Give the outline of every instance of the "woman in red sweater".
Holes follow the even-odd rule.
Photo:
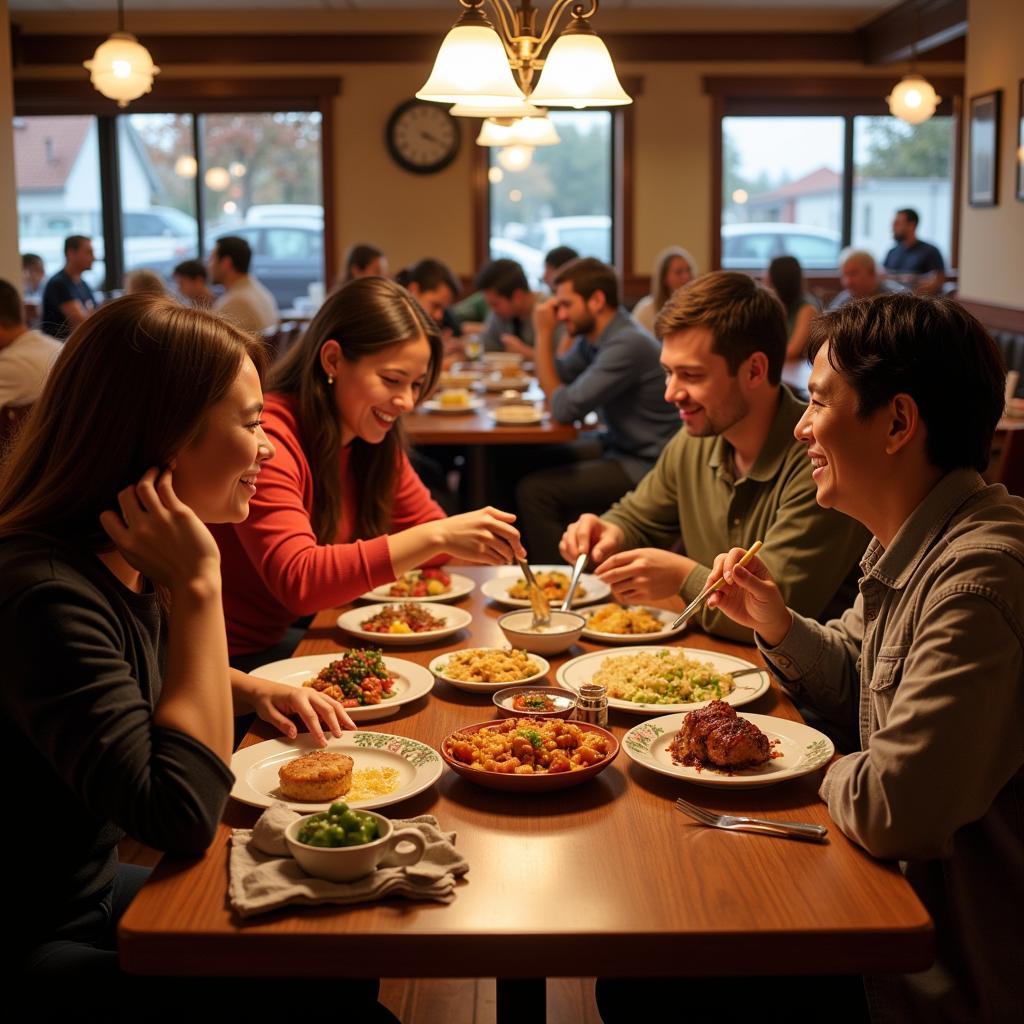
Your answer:
[[[304,631],[294,620],[351,600],[419,565],[448,557],[467,562],[499,565],[524,554],[512,515],[490,507],[447,518],[413,470],[404,451],[399,419],[433,389],[443,351],[438,328],[404,288],[385,278],[354,279],[328,298],[302,339],[271,371],[261,425],[276,448],[276,456],[263,467],[247,521],[215,530],[222,556],[225,611],[232,665],[245,670],[290,654]]]

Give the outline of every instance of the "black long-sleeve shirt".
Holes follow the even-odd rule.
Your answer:
[[[154,848],[179,855],[199,855],[211,841],[233,781],[230,771],[208,747],[182,732],[154,724],[153,711],[159,699],[164,658],[160,608],[155,593],[134,593],[125,588],[92,553],[74,551],[37,538],[0,540],[0,702],[0,747],[6,760],[6,791],[11,823],[23,830],[24,839],[8,833],[5,856],[11,869],[6,878],[30,896],[31,912],[21,934],[42,937],[110,882],[117,869],[116,845],[125,833]]]

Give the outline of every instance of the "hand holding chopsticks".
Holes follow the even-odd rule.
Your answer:
[[[723,574],[720,561],[728,556],[718,556],[715,567],[711,575],[710,581],[673,622],[671,628],[676,629],[680,627],[699,610],[709,596],[722,587],[724,583],[729,582]],[[762,541],[757,540],[749,548],[736,565],[740,567],[744,566],[755,556],[762,546]],[[715,577],[716,570],[719,574]]]

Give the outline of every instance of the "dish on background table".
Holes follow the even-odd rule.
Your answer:
[[[349,754],[353,761],[353,789],[358,793],[355,797],[347,794],[341,798],[354,809],[374,809],[394,804],[420,793],[437,781],[443,768],[442,759],[436,750],[418,741],[399,736],[360,730],[328,739],[327,751]],[[236,752],[231,758],[231,768],[236,780],[230,795],[236,800],[254,807],[266,808],[281,801],[300,814],[326,810],[334,800],[310,803],[285,799],[280,794],[279,770],[286,762],[319,749],[312,735],[305,733],[292,740],[274,739],[252,745]],[[397,782],[392,790],[384,794],[359,797],[357,787],[361,786],[364,775],[397,773]]]
[[[453,655],[468,656],[476,652],[510,654],[509,650],[504,648],[471,648],[466,650],[441,655],[433,659],[428,666],[430,672],[451,685],[466,692],[490,694],[513,685],[518,686],[529,684],[544,678],[550,670],[550,664],[543,658],[534,654],[527,654],[528,661],[536,666],[537,671],[520,679],[504,679],[495,681],[453,678],[444,672]]]
[[[377,704],[345,709],[356,723],[383,718],[392,714],[400,707],[428,694],[434,686],[434,676],[422,666],[403,659],[384,656],[384,664],[394,678],[393,685],[395,696]],[[338,660],[344,652],[332,652],[287,659],[267,664],[252,671],[251,675],[292,686],[301,687],[332,662]]]
[[[428,399],[421,404],[420,409],[430,413],[439,414],[465,414],[474,412],[484,407],[485,403],[484,399],[477,397],[468,397],[464,403],[458,404],[446,403],[436,398]]]
[[[539,425],[548,417],[545,412],[530,405],[518,404],[499,405],[493,409],[490,414],[493,420],[500,425],[518,426],[527,425]]]
[[[528,597],[520,598],[510,596],[508,590],[515,584],[524,580],[521,570],[513,566],[502,566],[497,568],[497,574],[481,584],[481,591],[484,595],[497,603],[514,608],[527,608],[531,607]],[[581,576],[579,587],[573,601],[573,607],[605,600],[609,597],[611,590],[609,586],[595,576],[585,573]],[[568,565],[530,565],[534,573],[558,573],[566,576],[565,583],[567,587],[572,570]],[[552,606],[560,606],[562,598],[549,596]]]
[[[475,587],[475,582],[468,577],[453,573],[448,573],[450,581],[448,589],[440,593],[421,596],[394,596],[389,592],[394,584],[385,584],[370,591],[360,596],[358,600],[376,602],[450,602],[468,595]]]
[[[500,392],[506,390],[524,391],[530,388],[533,378],[524,374],[512,376],[501,374],[492,374],[482,380],[483,387],[488,392]]]
[[[678,634],[685,628],[685,623],[677,629],[672,629],[671,625],[677,616],[676,612],[654,607],[640,606],[627,606],[627,610],[631,612],[642,610],[650,614],[662,624],[662,628],[656,631],[639,633],[622,633],[612,632],[591,626],[590,621],[593,616],[602,612],[604,608],[618,609],[616,605],[606,605],[584,613],[587,622],[581,635],[585,638],[603,643],[622,644],[636,644],[662,640]]]
[[[418,632],[383,632],[367,629],[364,624],[369,619],[381,614],[385,615],[401,608],[401,604],[393,602],[353,608],[341,614],[337,620],[337,626],[352,635],[374,643],[411,646],[430,642],[453,636],[456,632],[467,627],[472,622],[472,615],[466,610],[440,604],[433,604],[421,601],[405,602],[437,619],[445,621],[443,625]]]
[[[633,646],[616,650],[591,652],[569,660],[559,667],[555,676],[558,683],[578,694],[580,685],[591,682],[607,659],[635,655],[650,655],[662,651],[682,654],[691,659],[711,664],[714,671],[722,673],[736,672],[757,667],[741,658],[712,651],[689,648],[657,646]],[[609,708],[647,716],[689,711],[706,705],[713,699],[667,704],[633,702],[622,698],[608,696]],[[770,687],[770,674],[762,668],[758,673],[742,677],[735,681],[732,691],[720,698],[733,706],[742,706],[762,696]]]
[[[441,745],[441,755],[448,766],[459,775],[482,787],[513,792],[534,793],[564,789],[587,782],[611,765],[618,753],[619,743],[610,732],[590,723],[570,722],[555,720],[509,718],[497,721],[493,720],[465,727],[447,737]],[[596,734],[606,752],[600,761],[573,770],[553,772],[549,771],[527,774],[505,773],[474,768],[453,755],[452,746],[462,736],[488,730],[505,733],[514,732],[539,733],[553,726],[569,729],[575,727],[582,733]],[[528,721],[525,730],[520,730],[509,724],[518,721]]]
[[[729,771],[705,767],[700,769],[676,763],[669,748],[682,725],[686,713],[676,713],[648,720],[630,729],[623,738],[622,745],[628,757],[634,762],[662,775],[709,787],[734,788],[760,788],[809,774],[829,763],[835,751],[832,741],[822,733],[802,723],[766,715],[746,714],[741,716],[759,728],[769,739],[777,756],[760,766]]]

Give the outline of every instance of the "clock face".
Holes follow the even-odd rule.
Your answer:
[[[387,144],[391,155],[399,165],[411,172],[425,174],[442,170],[456,157],[460,143],[460,129],[457,121],[443,106],[413,99],[400,105],[390,117],[386,131]]]

